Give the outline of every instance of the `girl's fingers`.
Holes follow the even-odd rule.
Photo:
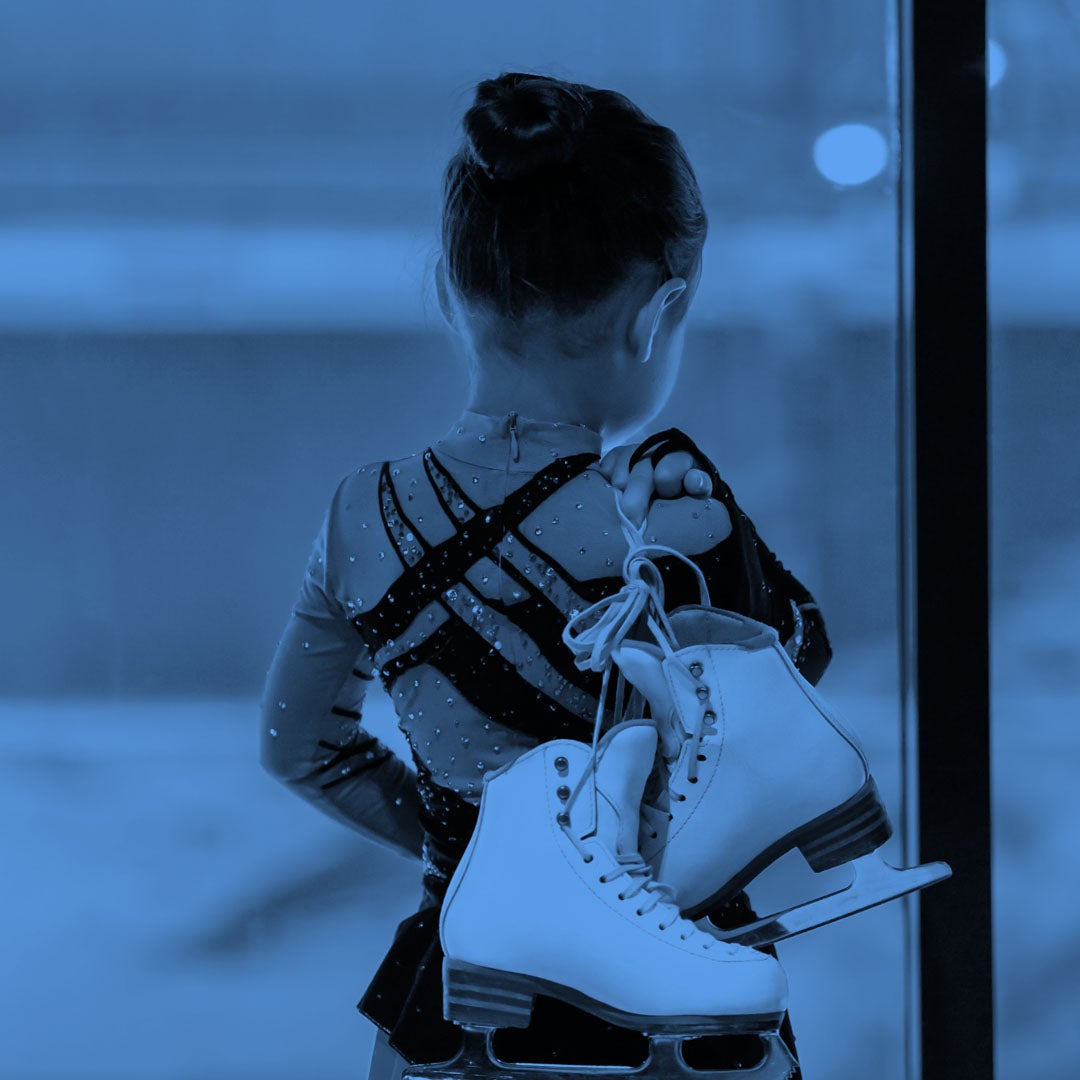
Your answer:
[[[706,472],[697,468],[693,468],[687,471],[683,479],[683,486],[687,494],[697,497],[709,497],[712,493],[712,480]]]
[[[614,486],[624,491],[630,478],[629,462],[635,449],[633,445],[625,445],[618,448],[614,471],[611,482]]]
[[[621,501],[623,511],[634,525],[643,525],[654,490],[654,478],[652,465],[648,459],[643,459],[637,463],[629,475]]]
[[[627,517],[637,525],[643,523],[654,495],[667,499],[679,498],[686,495],[702,498],[712,494],[712,480],[705,471],[695,466],[693,456],[684,451],[676,451],[663,456],[654,467],[648,458],[638,462],[632,471],[627,466],[636,446],[628,444],[618,446],[607,452],[599,463],[599,469],[616,490],[622,492],[620,502]]]
[[[693,457],[685,451],[676,451],[663,456],[656,465],[654,480],[656,492],[660,497],[670,499],[679,497],[684,494],[685,479],[691,471],[695,471]]]
[[[628,463],[634,449],[633,445],[621,445],[614,448],[604,455],[599,463],[599,469],[612,485],[620,490],[625,489],[629,476]]]
[[[597,466],[602,475],[610,482],[615,468],[617,453],[622,448],[616,447],[604,454],[601,458]]]

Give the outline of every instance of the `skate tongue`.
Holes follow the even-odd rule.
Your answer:
[[[623,641],[613,652],[612,656],[625,677],[649,702],[652,717],[658,722],[658,729],[665,757],[672,758],[678,754],[682,740],[682,731],[676,728],[675,704],[664,674],[663,655],[658,647],[647,643],[632,641]]]
[[[656,728],[651,722],[636,720],[616,725],[599,744],[596,771],[597,796],[596,803],[598,819],[595,823],[595,834],[617,858],[640,859],[638,844],[640,806],[646,782],[654,764],[657,742]],[[593,801],[586,789],[574,805],[571,817],[574,826],[582,836],[593,830]]]

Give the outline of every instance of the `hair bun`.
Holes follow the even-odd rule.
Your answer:
[[[464,128],[470,153],[482,170],[492,179],[516,180],[568,164],[581,144],[590,103],[583,88],[543,76],[520,73],[505,73],[494,79],[484,80],[478,84],[474,103],[464,116]]]

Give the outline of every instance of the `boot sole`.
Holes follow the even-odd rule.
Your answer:
[[[891,837],[893,830],[873,777],[868,777],[862,787],[845,802],[785,835],[765,849],[710,897],[683,912],[684,917],[695,921],[738,893],[767,867],[796,846],[813,871],[820,872],[848,863],[879,848]]]
[[[444,1018],[462,1026],[489,1028],[526,1028],[530,1023],[535,995],[540,994],[563,1001],[610,1023],[647,1034],[765,1034],[778,1031],[784,1013],[748,1014],[719,1016],[685,1015],[659,1017],[624,1012],[589,997],[571,988],[537,977],[502,971],[444,958],[443,964]]]

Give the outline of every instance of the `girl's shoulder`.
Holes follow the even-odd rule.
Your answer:
[[[647,514],[645,533],[649,541],[666,545],[688,554],[698,554],[710,549],[727,538],[731,531],[730,517],[724,504],[719,497],[705,498],[687,495],[679,498],[654,498]],[[615,534],[622,542],[622,530],[616,502],[618,493],[601,471],[597,463],[590,466],[558,493],[560,503],[573,509],[578,517],[584,509],[604,521],[603,535]]]
[[[324,554],[328,580],[341,605],[352,617],[372,606],[385,593],[402,569],[381,505],[385,492],[387,475],[393,470],[400,470],[409,459],[401,461],[373,461],[353,469],[340,480],[330,501],[324,522]]]
[[[422,452],[400,458],[366,463],[341,479],[326,516],[324,552],[328,580],[341,605],[352,616],[374,607],[411,563],[458,532],[471,507],[497,502],[502,491],[490,491],[491,477],[470,467],[456,469],[454,474],[426,468]],[[594,463],[567,482],[517,524],[521,537],[537,550],[548,553],[576,579],[616,575],[627,549],[616,504],[616,490]],[[645,533],[649,540],[694,556],[709,551],[725,540],[731,531],[729,513],[720,498],[704,499],[688,496],[676,499],[655,499],[650,509]]]
[[[574,577],[580,580],[618,575],[628,547],[617,505],[617,491],[596,465],[590,465],[521,522],[521,534],[526,541],[545,550]],[[648,513],[645,534],[649,541],[673,548],[687,555],[698,555],[713,549],[730,535],[730,519],[723,503],[718,499],[687,496],[675,499],[655,499]]]

